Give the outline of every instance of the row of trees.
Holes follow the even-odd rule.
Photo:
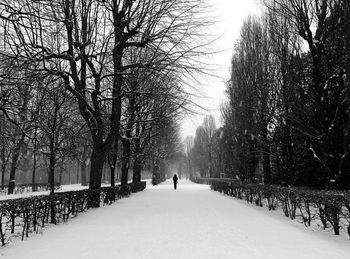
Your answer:
[[[236,42],[232,60],[231,78],[227,87],[228,102],[223,108],[223,139],[220,150],[227,155],[224,171],[234,173],[243,180],[253,182],[260,171],[263,182],[297,186],[311,186],[317,188],[333,188],[350,189],[350,135],[349,62],[350,38],[350,2],[345,0],[271,0],[263,1],[266,8],[265,14],[258,18],[249,16],[242,27],[240,39]]]
[[[207,44],[200,42],[200,29],[207,24],[201,0],[182,1],[158,0],[135,1],[123,0],[63,0],[45,1],[1,0],[0,5],[0,30],[1,38],[0,51],[1,65],[0,120],[2,186],[5,181],[4,174],[9,171],[9,193],[13,193],[16,169],[22,156],[27,156],[32,162],[34,184],[37,161],[48,165],[49,182],[53,193],[56,167],[68,158],[78,159],[85,173],[88,160],[90,164],[89,189],[100,189],[103,169],[108,164],[110,171],[111,186],[114,185],[116,164],[121,166],[121,184],[127,184],[129,169],[133,168],[133,182],[141,181],[141,169],[148,165],[158,177],[163,165],[178,153],[179,145],[178,120],[191,103],[189,94],[185,89],[186,77],[196,70],[197,57],[202,54],[201,48]],[[81,181],[86,182],[84,173]]]
[[[16,172],[20,169],[27,174],[31,173],[31,181],[27,182],[30,177],[22,175],[21,180],[17,178],[21,183],[33,183],[33,189],[35,190],[35,182],[50,175],[54,176],[54,171],[57,166],[60,170],[60,178],[62,178],[64,168],[63,163],[69,158],[73,158],[77,160],[83,159],[85,164],[88,140],[80,133],[84,133],[82,129],[82,121],[74,110],[74,103],[72,98],[67,92],[63,91],[60,85],[56,82],[50,83],[51,78],[42,79],[41,81],[34,79],[30,81],[22,78],[11,83],[7,74],[2,81],[2,90],[10,92],[10,93],[0,112],[1,122],[0,136],[1,181],[2,190],[6,182],[10,182],[9,192],[13,192],[16,176]],[[83,181],[86,185],[85,170],[82,170]],[[41,168],[44,167],[48,169],[43,175]]]
[[[212,133],[209,133],[206,121],[197,130],[193,146],[188,153],[188,160],[193,159],[201,176],[218,176],[219,173],[248,182],[260,181],[289,186],[306,186],[325,189],[350,189],[350,65],[349,61],[350,45],[350,2],[346,0],[262,0],[265,7],[265,13],[259,17],[249,16],[242,26],[240,38],[235,44],[232,60],[231,75],[226,91],[228,100],[222,107],[223,126]]]
[[[216,149],[219,145],[220,135],[220,129],[217,129],[214,117],[211,115],[207,115],[204,119],[202,124],[197,128],[195,133],[195,137],[190,136],[185,139],[185,146],[186,168],[189,173],[189,175],[203,177],[219,177],[221,171],[217,170],[218,169],[219,155],[216,151]]]

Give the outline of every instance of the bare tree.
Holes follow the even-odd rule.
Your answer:
[[[214,175],[213,168],[213,159],[214,137],[215,131],[216,129],[214,116],[209,115],[204,118],[202,125],[198,127],[196,131],[196,135],[193,142],[193,148],[192,152],[193,152],[194,163],[199,170],[201,177],[211,177]]]
[[[344,134],[348,128],[348,121],[341,115],[341,111],[345,111],[348,104],[345,92],[347,92],[347,83],[344,77],[348,70],[347,66],[343,62],[347,55],[342,50],[347,49],[348,43],[346,39],[349,13],[349,2],[342,0],[295,0],[291,1],[279,0],[272,1],[263,1],[274,16],[282,17],[287,20],[290,25],[290,32],[295,34],[305,41],[311,70],[307,75],[312,80],[308,87],[310,110],[308,124],[302,131],[307,143],[304,147],[310,158],[315,157],[314,161],[309,162],[310,166],[317,163],[317,166],[313,165],[322,177],[315,178],[322,178],[323,185],[327,186],[331,185],[328,181],[338,179],[338,184],[342,185],[342,178],[350,179],[350,175],[342,172],[347,171],[344,161],[341,157],[348,157],[348,148],[344,149],[344,144],[348,143],[348,134]],[[333,91],[335,84],[338,90]],[[343,53],[342,56],[335,53]],[[339,140],[333,141],[334,137]]]
[[[165,180],[167,175],[170,173],[168,172],[169,166],[169,161],[177,155],[182,149],[181,145],[181,141],[179,131],[179,127],[176,121],[174,121],[172,117],[168,117],[163,119],[161,123],[158,124],[159,130],[157,135],[152,139],[150,148],[151,146],[152,176],[152,180],[156,183]]]
[[[23,63],[18,62],[13,68],[12,73],[8,74],[6,80],[5,80],[7,88],[11,88],[11,95],[8,97],[6,106],[1,110],[6,119],[12,124],[11,141],[11,164],[10,169],[8,193],[12,194],[15,187],[15,180],[16,172],[22,149],[30,137],[30,132],[33,128],[34,121],[36,120],[39,110],[40,104],[39,106],[40,101],[35,93],[35,88],[39,83],[40,77],[34,78],[28,76],[29,72]]]
[[[194,143],[194,138],[191,136],[187,136],[185,139],[185,153],[187,161],[187,169],[189,177],[192,177],[193,171],[193,164],[192,166],[193,160],[193,156],[192,151]]]
[[[72,96],[61,87],[62,82],[58,81],[50,82],[52,78],[48,78],[45,88],[38,89],[41,95],[45,96],[40,114],[40,118],[38,121],[39,130],[38,137],[40,141],[40,152],[44,154],[49,160],[48,181],[50,188],[50,193],[53,194],[55,189],[55,171],[58,160],[63,160],[63,157],[73,156],[75,152],[73,149],[73,145],[75,137],[82,127],[84,125],[77,119],[79,114],[74,114],[76,110],[72,101]]]
[[[214,117],[211,115],[204,117],[203,125],[204,131],[206,135],[207,142],[208,162],[209,166],[208,171],[209,176],[212,177],[213,177],[214,172],[213,171],[213,153],[214,139],[214,135],[216,130],[216,126]]]

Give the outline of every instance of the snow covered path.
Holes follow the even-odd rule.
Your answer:
[[[211,190],[205,185],[197,185],[180,179],[178,191],[173,190],[170,180],[156,187],[148,185],[146,190],[119,201],[112,205],[90,211],[71,220],[67,224],[45,229],[43,235],[31,235],[28,240],[11,245],[5,248],[0,248],[1,258],[12,259],[65,259],[89,258],[117,259],[137,258],[167,259],[176,258],[203,259],[210,258],[221,259],[225,258],[232,259],[263,259],[287,258],[309,259],[334,258],[341,259],[350,258],[350,241],[339,240],[334,237],[329,237],[323,233],[313,233],[297,223],[267,215],[266,209],[255,208],[232,198],[224,196]]]

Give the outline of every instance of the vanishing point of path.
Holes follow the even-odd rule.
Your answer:
[[[16,259],[79,259],[124,259],[131,258],[140,259],[147,258],[151,259],[192,258],[204,259],[208,258],[215,259],[262,259],[288,258],[309,259],[334,258],[341,259],[350,258],[350,242],[344,245],[344,240],[333,238],[321,233],[313,233],[302,226],[281,217],[274,217],[269,215],[265,208],[257,208],[210,190],[207,185],[197,185],[185,180],[179,180],[178,190],[173,190],[170,180],[155,187],[148,185],[145,191],[135,194],[128,198],[120,200],[113,205],[91,210],[71,220],[67,224],[46,228],[41,235],[32,235],[24,242],[19,241],[5,248],[0,248],[1,258]]]

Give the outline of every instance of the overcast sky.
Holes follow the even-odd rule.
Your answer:
[[[219,52],[210,57],[210,62],[218,68],[214,73],[219,77],[200,78],[203,94],[208,97],[195,100],[209,111],[201,111],[201,114],[189,116],[183,121],[182,128],[182,136],[185,137],[190,135],[194,136],[196,128],[202,123],[203,117],[207,114],[212,114],[215,118],[218,126],[220,123],[220,113],[219,109],[220,105],[225,99],[224,95],[225,87],[225,82],[229,79],[230,67],[230,63],[234,42],[238,39],[241,26],[245,18],[250,14],[259,14],[261,7],[258,0],[207,0],[212,7],[216,22],[211,31],[215,31],[219,38],[212,47]]]

